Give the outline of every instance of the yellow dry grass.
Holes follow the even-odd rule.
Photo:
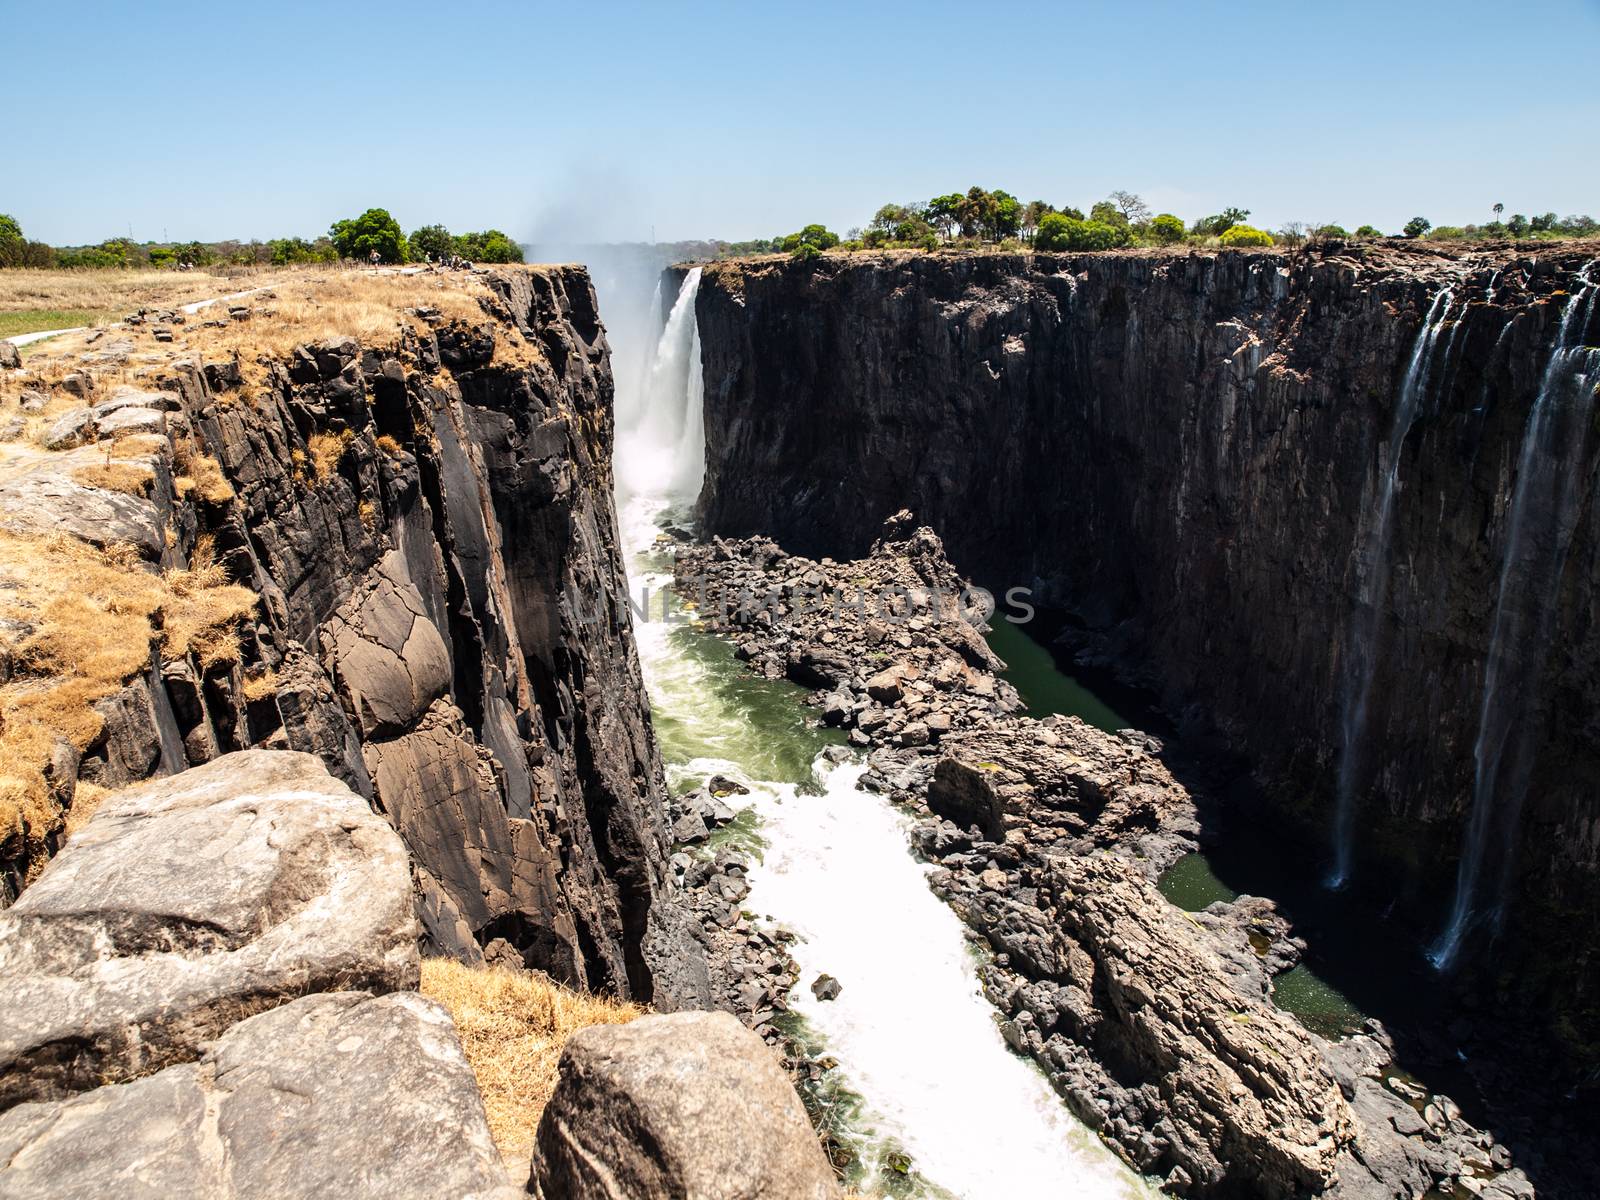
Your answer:
[[[85,781],[79,781],[76,785],[71,806],[65,817],[64,832],[69,839],[85,826],[104,800],[113,790]]]
[[[277,687],[277,676],[275,671],[269,668],[259,668],[246,674],[242,687],[244,698],[249,702],[255,702],[269,697],[275,694]]]
[[[77,468],[73,473],[73,478],[85,486],[124,493],[141,497],[146,495],[155,477],[150,469],[130,463],[115,461]]]
[[[132,547],[113,546],[103,551],[65,534],[34,536],[0,530],[0,617],[6,618],[0,649],[12,659],[12,678],[0,688],[0,842],[17,835],[37,847],[61,816],[45,777],[56,741],[65,739],[82,752],[100,732],[102,720],[92,706],[148,668],[153,642],[170,658],[194,651],[207,663],[239,653],[233,625],[255,607],[255,593],[227,582],[207,540],[202,538],[188,570],[158,573],[146,567]]]
[[[319,432],[311,434],[308,444],[312,468],[316,479],[320,482],[325,481],[332,476],[344,454],[355,437],[351,430],[344,430],[337,433]]]
[[[0,272],[0,312],[23,312],[37,310],[72,310],[94,312],[101,321],[118,319],[142,307],[172,307],[256,286],[286,273],[278,269],[265,270],[235,267],[217,271],[178,272],[167,270],[71,269],[13,269]]]
[[[444,321],[457,320],[479,325],[488,318],[478,300],[492,297],[488,287],[478,278],[454,273],[405,275],[330,269],[274,284],[272,297],[250,297],[241,302],[253,307],[252,319],[207,329],[202,323],[209,313],[203,309],[182,332],[189,343],[203,345],[207,351],[236,352],[242,360],[253,360],[263,355],[282,357],[298,346],[338,337],[351,337],[367,348],[394,346],[403,327],[428,328],[427,322],[406,310],[420,307],[436,309]]]
[[[536,974],[517,973],[497,968],[470,968],[448,959],[423,960],[421,992],[444,1005],[454,1018],[468,1061],[477,1077],[496,1144],[505,1160],[526,1163],[531,1153],[539,1120],[556,1084],[560,1052],[568,1037],[579,1029],[599,1024],[622,1024],[644,1014],[645,1010],[635,1005],[563,988]]]
[[[202,454],[191,439],[181,439],[174,443],[174,462],[178,472],[174,480],[175,489],[181,498],[193,494],[210,503],[221,504],[233,500],[235,493],[216,458]]]

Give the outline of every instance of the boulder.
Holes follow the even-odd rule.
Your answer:
[[[61,1097],[198,1058],[203,1044],[254,1013],[324,989],[387,991],[416,987],[419,967],[407,855],[395,831],[308,754],[256,750],[226,755],[205,766],[113,794],[10,909],[0,914],[0,975],[6,979],[7,1002],[0,1010],[0,1107]]]
[[[0,340],[0,369],[21,369],[21,364],[19,348],[8,340]]]
[[[951,756],[940,760],[928,788],[927,803],[933,813],[951,820],[962,829],[976,826],[988,840],[999,841],[1003,836],[1001,821],[1003,806],[990,774],[981,766],[973,766]]]
[[[725,1012],[648,1016],[624,1025],[590,1027],[572,1036],[562,1054],[559,1083],[541,1118],[529,1189],[546,1200],[661,1200],[680,1197],[816,1200],[840,1197],[839,1187],[799,1099],[779,1065],[760,1039]]]
[[[811,991],[818,1001],[830,1001],[836,999],[842,991],[842,987],[837,979],[825,973],[819,975],[811,985]]]
[[[260,1200],[316,1196],[508,1199],[521,1193],[510,1187],[489,1132],[481,1098],[446,1010],[417,994],[344,992],[303,998],[240,1022],[218,1039],[198,1062],[176,1065],[130,1083],[106,1086],[66,1100],[19,1105],[0,1115],[0,1193],[15,1200],[88,1200],[113,1195],[125,1200],[161,1200],[176,1196]]]
[[[146,558],[158,561],[166,549],[161,509],[152,499],[85,485],[75,477],[81,469],[105,465],[109,459],[101,447],[88,446],[55,454],[39,455],[10,464],[0,484],[0,526],[24,534],[70,533],[100,547],[119,541],[138,546]],[[144,468],[154,473],[165,469],[156,455],[117,455],[108,461]]]
[[[59,450],[72,447],[90,439],[93,431],[93,411],[86,407],[79,407],[67,411],[54,421],[44,435],[43,444],[47,450]]]

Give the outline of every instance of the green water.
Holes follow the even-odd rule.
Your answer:
[[[1208,859],[1201,853],[1191,853],[1183,857],[1161,876],[1158,885],[1160,892],[1174,904],[1190,912],[1197,912],[1218,901],[1229,902],[1237,898],[1238,893],[1222,882],[1215,874]]]
[[[1350,999],[1303,963],[1274,978],[1273,1000],[1279,1008],[1297,1017],[1307,1028],[1328,1038],[1341,1038],[1359,1030],[1367,1017]],[[1165,872],[1157,883],[1161,893],[1174,904],[1190,912],[1197,912],[1218,901],[1230,902],[1240,894],[1219,879],[1205,854],[1196,852],[1186,855]]]
[[[1048,648],[1035,641],[1022,627],[997,616],[986,639],[990,647],[1007,665],[1001,676],[1014,685],[1033,717],[1040,718],[1053,714],[1076,716],[1093,726],[1108,732],[1135,727],[1087,688],[1060,670]]]
[[[1302,963],[1274,979],[1274,1001],[1280,1008],[1293,1014],[1309,1029],[1331,1039],[1338,1039],[1359,1031],[1366,1017],[1350,999]]]
[[[825,746],[845,742],[842,732],[815,725],[815,711],[801,704],[806,690],[786,680],[769,680],[751,673],[736,658],[732,644],[685,624],[666,632],[672,655],[655,661],[653,682],[657,701],[652,710],[655,729],[675,790],[690,790],[731,762],[750,779],[793,784],[805,792],[818,786],[812,764]]]

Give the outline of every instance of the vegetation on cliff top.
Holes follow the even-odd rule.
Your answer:
[[[358,216],[334,222],[328,235],[312,239],[283,237],[266,240],[203,242],[136,242],[126,237],[113,237],[91,246],[55,247],[27,238],[15,218],[0,213],[0,268],[72,269],[183,270],[221,266],[274,266],[334,262],[342,258],[369,263],[375,250],[378,261],[389,264],[446,260],[452,256],[471,262],[502,264],[524,262],[522,249],[510,236],[496,229],[454,234],[441,225],[425,225],[407,236],[386,209],[372,207]]]
[[[1139,195],[1120,189],[1085,211],[1040,200],[1023,203],[1007,191],[973,186],[964,193],[952,193],[909,204],[883,204],[865,227],[851,230],[842,238],[820,225],[809,225],[802,232],[772,239],[722,244],[721,258],[787,252],[803,260],[835,246],[843,250],[914,249],[933,250],[943,246],[982,246],[1053,251],[1086,251],[1180,244],[1233,247],[1285,245],[1291,249],[1308,241],[1386,236],[1375,226],[1363,223],[1352,233],[1338,223],[1291,221],[1272,231],[1247,225],[1251,210],[1231,207],[1186,223],[1174,213],[1154,213]],[[1496,221],[1482,226],[1433,226],[1426,217],[1414,217],[1396,236],[1467,242],[1507,239],[1555,240],[1600,234],[1600,222],[1582,214],[1559,218],[1552,212],[1531,219],[1517,214],[1504,224],[1498,219],[1504,205],[1495,205]]]

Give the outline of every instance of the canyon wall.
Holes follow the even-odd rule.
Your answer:
[[[1373,661],[1352,771],[1354,886],[1409,911],[1419,941],[1444,927],[1473,804],[1475,751],[1523,438],[1569,304],[1595,248],[1458,255],[1392,245],[1334,246],[1303,254],[1187,252],[1057,256],[917,254],[717,264],[706,268],[697,299],[705,383],[707,475],[700,508],[707,533],[771,535],[792,551],[846,557],[866,551],[889,515],[907,507],[942,536],[957,567],[997,589],[1021,585],[1078,620],[1077,646],[1154,691],[1187,731],[1217,736],[1250,762],[1266,811],[1306,840],[1309,871],[1326,871],[1354,655]],[[1594,617],[1600,532],[1591,503],[1598,440],[1587,416],[1541,471],[1560,469],[1576,500],[1576,527],[1517,534],[1561,543],[1550,579],[1510,582],[1551,592],[1549,635],[1501,638],[1497,660],[1519,687],[1512,741],[1526,736],[1525,781],[1497,788],[1476,911],[1486,915],[1504,895],[1504,924],[1481,920],[1468,943],[1474,978],[1507,997],[1534,998],[1560,1039],[1592,1056],[1600,1045],[1600,805],[1600,634]],[[1415,423],[1396,423],[1396,409],[1425,315],[1445,286],[1453,290],[1428,349]],[[1397,493],[1381,569],[1372,532],[1398,427]],[[1600,341],[1600,311],[1590,302],[1575,344]]]
[[[135,544],[144,572],[188,568],[203,543],[226,579],[260,598],[226,652],[169,654],[154,637],[149,673],[94,704],[100,730],[76,745],[62,737],[47,770],[56,816],[33,814],[3,834],[7,889],[13,896],[57,845],[80,783],[113,788],[251,747],[307,750],[383,813],[407,842],[425,944],[470,962],[508,953],[562,981],[673,1006],[696,999],[695,950],[664,882],[663,782],[626,608],[612,496],[610,355],[587,276],[576,267],[510,271],[473,281],[482,310],[464,317],[418,306],[367,345],[342,335],[285,350],[222,356],[200,350],[139,370],[139,391],[122,390],[89,413],[132,405],[153,415],[152,484],[137,496],[80,487],[45,455],[32,470],[62,474],[53,503],[64,518],[113,503],[120,517],[82,535],[98,546]],[[85,353],[77,387],[104,402],[93,375],[145,361],[138,322]],[[271,297],[233,319],[271,326]]]

